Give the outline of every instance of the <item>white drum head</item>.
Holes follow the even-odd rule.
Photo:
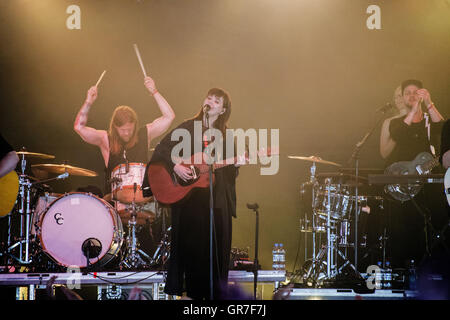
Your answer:
[[[70,266],[87,267],[87,259],[82,250],[83,243],[88,239],[97,239],[101,244],[101,251],[98,256],[89,260],[91,265],[98,262],[109,250],[113,241],[115,228],[115,221],[112,215],[114,211],[110,205],[98,198],[89,194],[77,193],[73,193],[64,196],[56,200],[47,210],[41,219],[40,230],[40,236],[41,244],[44,250],[59,263],[68,267]]]

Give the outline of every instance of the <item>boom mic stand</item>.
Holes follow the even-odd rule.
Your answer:
[[[209,244],[210,248],[209,253],[210,253],[209,266],[210,273],[209,277],[210,281],[210,298],[212,301],[214,296],[213,291],[213,259],[213,232],[214,214],[213,183],[213,173],[214,169],[213,167],[213,163],[208,165],[209,169],[209,180],[210,202],[209,200],[210,206],[210,225]],[[209,117],[208,112],[204,113],[206,126],[209,130]],[[204,144],[205,149],[208,145],[208,141],[205,136]]]
[[[354,159],[355,163],[355,174],[356,178],[355,187],[355,237],[354,250],[355,260],[354,265],[356,273],[358,273],[358,245],[359,247],[358,240],[358,212],[359,214],[358,201],[359,167],[359,154],[362,148],[372,134],[384,118],[384,115],[387,111],[393,106],[388,102],[384,107],[378,108],[377,111],[380,111],[383,115],[382,117],[380,117],[370,131],[366,133],[362,140],[357,143],[351,156],[351,157],[348,161],[349,165]]]
[[[258,211],[259,207],[257,203],[253,203],[255,204],[247,204],[247,208],[252,210],[254,211],[256,215],[255,244],[255,254],[253,270],[254,276],[254,297],[256,301],[257,284],[258,270],[258,264],[259,266],[258,259],[258,248],[259,228],[259,213]]]

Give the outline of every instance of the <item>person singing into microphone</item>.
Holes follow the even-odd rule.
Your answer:
[[[172,223],[170,255],[165,291],[167,294],[181,296],[186,292],[187,296],[196,300],[210,299],[209,262],[210,236],[210,203],[209,188],[194,189],[185,199],[171,205],[171,219]],[[207,129],[206,115],[209,120],[209,127],[221,130],[224,148],[226,148],[226,132],[227,124],[231,114],[231,101],[228,93],[221,88],[212,88],[208,92],[198,113],[192,118],[183,122],[173,131],[166,135],[156,147],[150,163],[164,163],[171,176],[176,175],[185,182],[193,179],[191,170],[171,157],[172,150],[180,141],[172,141],[172,132],[189,132],[190,153],[179,155],[183,158],[191,157],[194,153],[194,145],[201,145],[205,148],[203,135]],[[238,174],[238,164],[232,164],[221,168],[214,170],[215,181],[214,188],[214,217],[213,282],[214,294],[213,299],[220,299],[227,283],[232,233],[232,217],[236,217],[236,193],[235,180]],[[195,125],[202,128],[201,133],[193,129]],[[149,179],[150,189],[153,182]]]
[[[386,168],[392,164],[405,161],[412,163],[420,153],[426,152],[437,158],[439,150],[440,135],[443,122],[443,118],[431,98],[429,91],[423,87],[422,81],[412,79],[401,82],[401,102],[405,108],[404,114],[391,120],[388,127],[391,145],[384,154],[380,144],[380,151],[382,156],[386,161]],[[392,258],[391,262],[394,267],[402,268],[408,266],[409,261],[414,260],[417,265],[431,248],[426,244],[431,242],[424,231],[424,218],[420,212],[429,211],[440,216],[440,208],[434,204],[443,203],[442,195],[434,190],[436,186],[432,184],[426,184],[416,196],[411,200],[403,202],[397,201],[389,201],[389,207],[391,218],[391,240]],[[421,207],[421,211],[417,209],[416,204]]]
[[[437,150],[443,118],[436,106],[432,101],[429,91],[423,87],[422,83],[418,80],[405,80],[401,85],[401,99],[399,102],[404,105],[404,115],[391,120],[389,124],[389,133],[393,143],[393,147],[387,152],[381,152],[383,158],[386,159],[386,166],[395,162],[402,161],[411,161],[422,151],[430,152],[436,154]]]

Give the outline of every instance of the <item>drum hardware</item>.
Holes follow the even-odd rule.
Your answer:
[[[124,266],[129,269],[133,268],[144,267],[148,267],[150,263],[151,258],[143,250],[139,249],[139,244],[136,233],[136,226],[137,222],[136,220],[138,209],[138,207],[135,202],[135,198],[134,196],[131,205],[127,208],[128,210],[131,208],[130,212],[131,214],[131,219],[128,220],[128,225],[127,246],[125,255],[124,259],[120,262],[120,266]],[[137,183],[134,183],[133,190],[134,195],[136,195],[137,189]],[[146,262],[143,258],[144,257],[148,262]]]
[[[301,156],[288,156],[288,158],[298,160],[308,161],[312,163],[310,170],[311,175],[310,180],[306,185],[311,186],[312,194],[311,193],[312,201],[312,220],[311,218],[312,226],[311,230],[312,236],[312,259],[311,270],[316,270],[316,232],[319,233],[329,232],[331,227],[329,222],[325,228],[323,225],[316,225],[317,211],[316,204],[317,206],[316,199],[315,189],[319,183],[316,177],[316,163],[336,166],[341,168],[341,165],[337,163],[325,160],[317,156],[311,156],[307,157]],[[303,230],[305,230],[305,258],[307,255],[307,236],[309,228],[307,227]],[[307,210],[304,210],[305,218],[303,221],[308,221]],[[305,186],[303,184],[302,188]]]
[[[353,202],[357,202],[362,203],[367,202],[368,197],[364,196],[357,197],[351,196],[346,184],[334,184],[331,178],[326,178],[322,183],[317,182],[317,177],[313,176],[310,181],[302,185],[301,192],[303,197],[309,197],[305,190],[311,186],[311,194],[313,195],[311,208],[312,216],[309,218],[305,209],[305,217],[300,220],[300,231],[305,233],[305,243],[307,242],[307,233],[313,234],[313,255],[311,259],[307,259],[307,245],[305,244],[305,265],[302,269],[303,275],[302,274],[303,283],[307,283],[310,285],[319,286],[323,281],[336,279],[343,271],[345,267],[349,266],[358,274],[355,266],[349,260],[347,254],[347,250],[354,247],[354,243],[350,241],[350,234],[352,219],[352,212],[354,208]],[[315,248],[315,236],[326,233],[326,244],[322,245],[320,250],[316,255]],[[366,247],[366,239],[364,239],[360,246]],[[365,206],[361,205],[359,211]],[[314,173],[314,168],[311,169],[312,173]]]
[[[304,282],[309,286],[318,287],[320,284],[319,280],[323,280],[326,276],[327,268],[327,263],[324,258],[327,250],[326,246],[322,246],[317,255],[310,260],[306,260],[302,270],[303,274],[302,278]]]
[[[41,181],[36,181],[36,179],[25,174],[27,166],[27,158],[51,159],[56,158],[52,155],[32,152],[28,152],[24,147],[22,150],[16,152],[21,158],[21,172],[19,175],[19,192],[15,207],[20,217],[20,227],[19,236],[16,243],[11,244],[11,213],[8,217],[8,232],[6,255],[7,255],[22,264],[31,264],[32,260],[30,253],[30,247],[31,241],[30,236],[32,207],[32,192]],[[11,251],[18,247],[18,257],[11,253]],[[12,263],[9,259],[7,263]]]

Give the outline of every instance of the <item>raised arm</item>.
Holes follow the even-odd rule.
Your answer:
[[[146,124],[148,136],[149,141],[161,135],[168,130],[170,126],[175,118],[175,114],[173,110],[169,104],[163,96],[159,93],[157,89],[154,81],[151,77],[147,76],[144,81],[145,86],[156,101],[161,112],[162,116],[155,119],[153,122]]]
[[[87,94],[86,99],[80,110],[77,115],[74,125],[74,129],[80,136],[87,143],[102,147],[104,143],[104,138],[107,131],[99,130],[86,126],[89,111],[92,105],[95,101],[97,97],[98,91],[97,87],[93,86],[88,90]]]
[[[430,94],[428,90],[426,89],[419,89],[417,92],[418,96],[422,99],[426,107],[432,121],[433,122],[439,122],[443,120],[445,120],[444,119],[437,109],[434,103],[432,102]]]

